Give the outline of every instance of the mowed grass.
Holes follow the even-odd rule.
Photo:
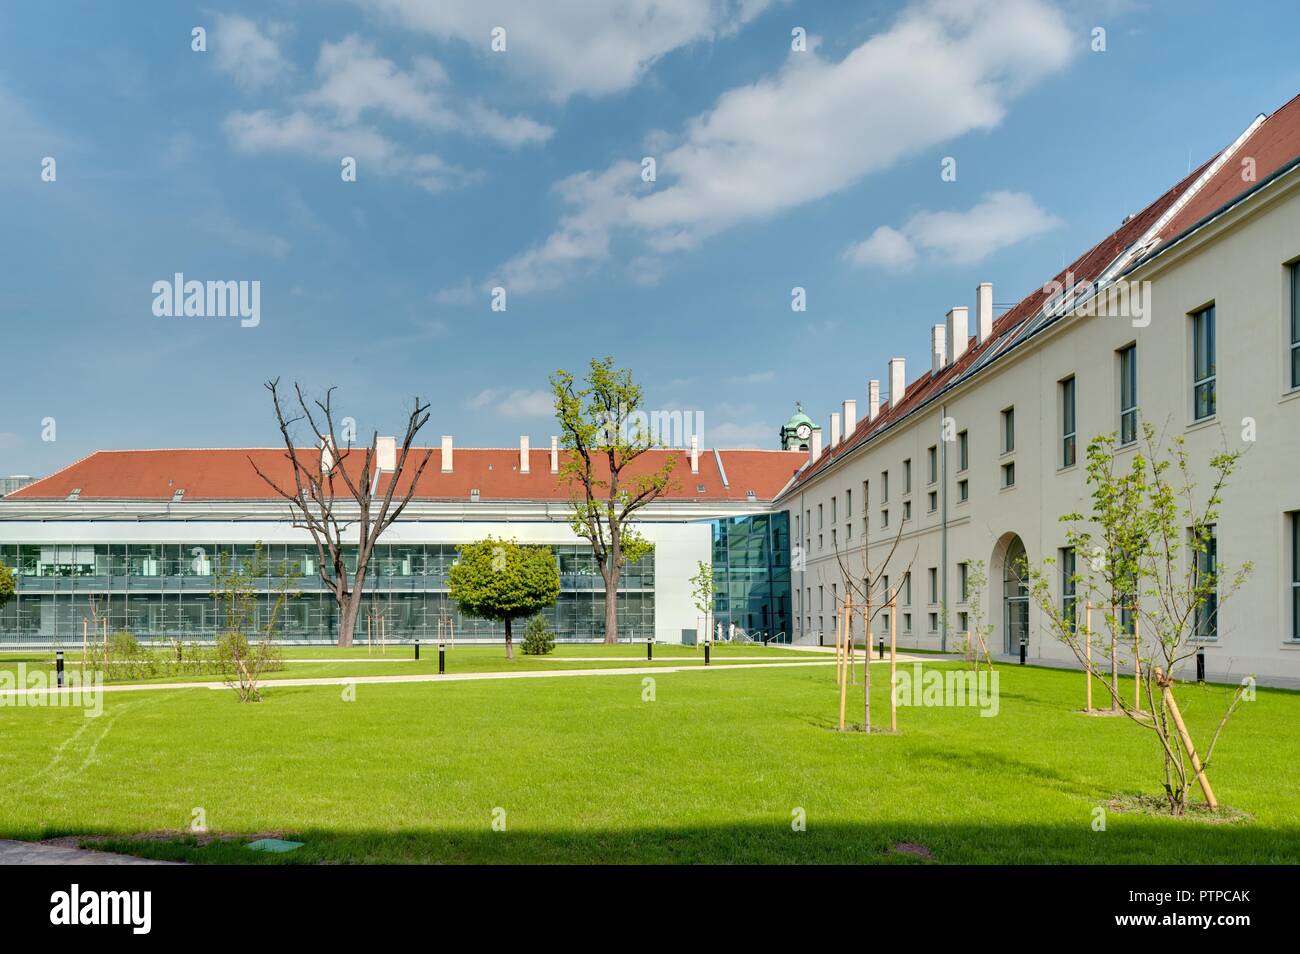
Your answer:
[[[562,644],[546,656],[526,656],[516,642],[513,660],[505,659],[504,645],[454,645],[446,649],[446,672],[450,674],[540,671],[567,669],[616,668],[631,666],[703,666],[703,648],[674,645],[654,646],[652,661],[647,662],[644,645]],[[298,647],[291,644],[280,644],[283,668],[264,674],[267,680],[294,678],[338,678],[389,675],[433,674],[438,672],[438,647],[424,642],[419,660],[415,659],[412,645],[389,645],[385,647]],[[834,657],[781,647],[722,644],[711,647],[710,664],[812,661]],[[18,674],[20,663],[27,673],[54,673],[53,650],[0,652],[0,673]],[[112,679],[109,684],[126,683],[224,682],[222,675],[212,673],[184,674]],[[80,670],[80,647],[65,650],[65,670],[71,672]]]
[[[270,687],[262,704],[240,705],[232,692],[203,689],[106,693],[104,715],[89,720],[77,709],[0,707],[0,837],[108,836],[105,846],[155,857],[204,862],[664,862],[731,863],[773,862],[922,863],[895,846],[920,845],[939,863],[1295,863],[1300,860],[1299,694],[1261,688],[1227,728],[1210,773],[1221,803],[1249,814],[1250,820],[1219,824],[1108,812],[1105,831],[1094,831],[1094,809],[1116,796],[1159,792],[1159,759],[1152,735],[1125,720],[1080,715],[1081,677],[1076,673],[1013,666],[1000,668],[1000,712],[984,719],[976,708],[899,708],[899,735],[835,732],[839,702],[832,667],[695,671],[657,675],[651,702],[641,675],[358,686],[351,702],[335,687]],[[1208,739],[1229,689],[1186,684],[1178,692],[1196,738]],[[266,855],[246,849],[247,840],[270,833],[306,843],[290,855]],[[876,722],[888,719],[884,667],[874,666]],[[213,835],[231,837],[203,842],[184,833],[200,808]],[[850,718],[861,719],[860,687],[849,695]],[[791,819],[802,812],[807,830],[794,831]]]

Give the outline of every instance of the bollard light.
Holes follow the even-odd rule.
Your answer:
[[[445,674],[445,645],[440,642],[438,655],[439,663],[439,674]]]
[[[878,658],[883,660],[885,652],[885,643],[883,634],[879,637],[878,644]]]
[[[420,640],[416,638],[414,645],[414,657],[417,662],[420,658]]]
[[[56,673],[57,687],[61,689],[64,685],[64,654],[62,650],[56,651]]]
[[[710,664],[710,641],[706,641],[704,645],[704,665],[707,666]]]
[[[1019,647],[1019,661],[1020,665],[1025,665],[1027,652],[1027,636],[1023,634],[1020,638]]]
[[[647,653],[647,660],[653,660],[653,640],[648,638],[646,643]]]
[[[1196,663],[1197,683],[1205,683],[1205,655],[1204,646],[1198,647],[1196,655]]]

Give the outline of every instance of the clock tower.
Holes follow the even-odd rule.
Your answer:
[[[796,412],[782,427],[779,433],[782,450],[808,450],[810,446],[813,432],[821,429],[802,410],[801,406],[796,402]]]

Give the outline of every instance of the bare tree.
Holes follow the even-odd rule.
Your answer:
[[[432,455],[432,448],[417,452],[411,460],[416,466],[399,500],[395,503],[396,490],[403,481],[414,438],[429,418],[428,405],[415,398],[392,473],[381,495],[377,459],[378,431],[374,433],[358,466],[348,466],[354,450],[350,433],[342,447],[337,439],[332,401],[333,386],[326,391],[323,400],[307,400],[299,384],[294,385],[298,410],[288,418],[278,390],[279,378],[267,383],[293,477],[293,487],[285,487],[263,472],[250,457],[254,471],[281,497],[290,503],[294,514],[293,526],[309,531],[317,551],[319,576],[339,606],[338,646],[351,646],[355,627],[361,609],[369,563],[379,536],[397,519],[414,495],[421,476]],[[316,440],[316,447],[309,452],[295,446],[291,428],[305,420]],[[356,534],[356,565],[350,572],[347,565],[344,537],[354,526]]]
[[[900,521],[888,550],[883,559],[874,568],[869,561],[869,549],[872,544],[868,526],[864,526],[861,545],[844,553],[835,545],[836,562],[846,598],[851,596],[862,612],[864,648],[863,673],[863,731],[871,732],[870,707],[871,679],[870,674],[870,644],[871,624],[878,615],[885,613],[885,619],[889,620],[889,604],[897,595],[899,584],[888,587],[886,572],[893,562],[903,537],[903,522]],[[860,552],[862,561],[860,574],[852,569],[849,562],[854,552]],[[909,575],[917,554],[916,550],[902,569],[904,579]],[[845,629],[847,639],[852,640],[852,617]],[[891,685],[888,690],[892,694],[895,688]]]

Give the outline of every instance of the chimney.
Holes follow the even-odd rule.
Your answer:
[[[530,440],[528,436],[521,436],[519,448],[519,473],[526,474],[530,473],[529,464],[529,446]]]
[[[843,426],[844,430],[843,439],[847,440],[856,428],[857,420],[857,409],[856,400],[850,399],[843,402]]]
[[[873,379],[869,381],[868,396],[868,409],[867,420],[872,421],[879,415],[880,405],[880,381]]]
[[[378,471],[391,473],[395,471],[397,450],[395,437],[378,437],[376,443],[376,467]]]
[[[906,378],[905,359],[901,357],[890,358],[888,365],[890,407],[896,407],[902,403],[906,387]]]
[[[550,472],[557,475],[559,470],[558,455],[558,437],[553,435],[551,439],[550,462]]]
[[[961,358],[967,348],[969,335],[968,324],[968,308],[964,306],[956,306],[948,312],[946,318],[947,364],[954,364]]]
[[[945,368],[946,358],[946,330],[943,324],[932,325],[931,340],[932,364],[932,375],[936,375]]]
[[[322,474],[327,474],[331,472],[334,467],[335,459],[334,446],[332,436],[326,436],[322,441],[320,452],[320,470]]]
[[[991,283],[984,282],[977,286],[976,323],[975,335],[977,344],[982,344],[991,337],[993,320],[993,291]]]
[[[453,437],[450,435],[443,435],[441,439],[441,473],[451,473],[453,470]]]
[[[834,448],[840,443],[842,438],[841,429],[841,420],[839,412],[833,412],[830,416],[829,447]]]
[[[692,435],[690,442],[690,459],[691,473],[697,475],[699,472],[699,440],[698,435]]]
[[[822,433],[820,428],[814,428],[812,434],[812,438],[810,446],[810,454],[809,463],[814,463],[819,459],[822,454]]]

